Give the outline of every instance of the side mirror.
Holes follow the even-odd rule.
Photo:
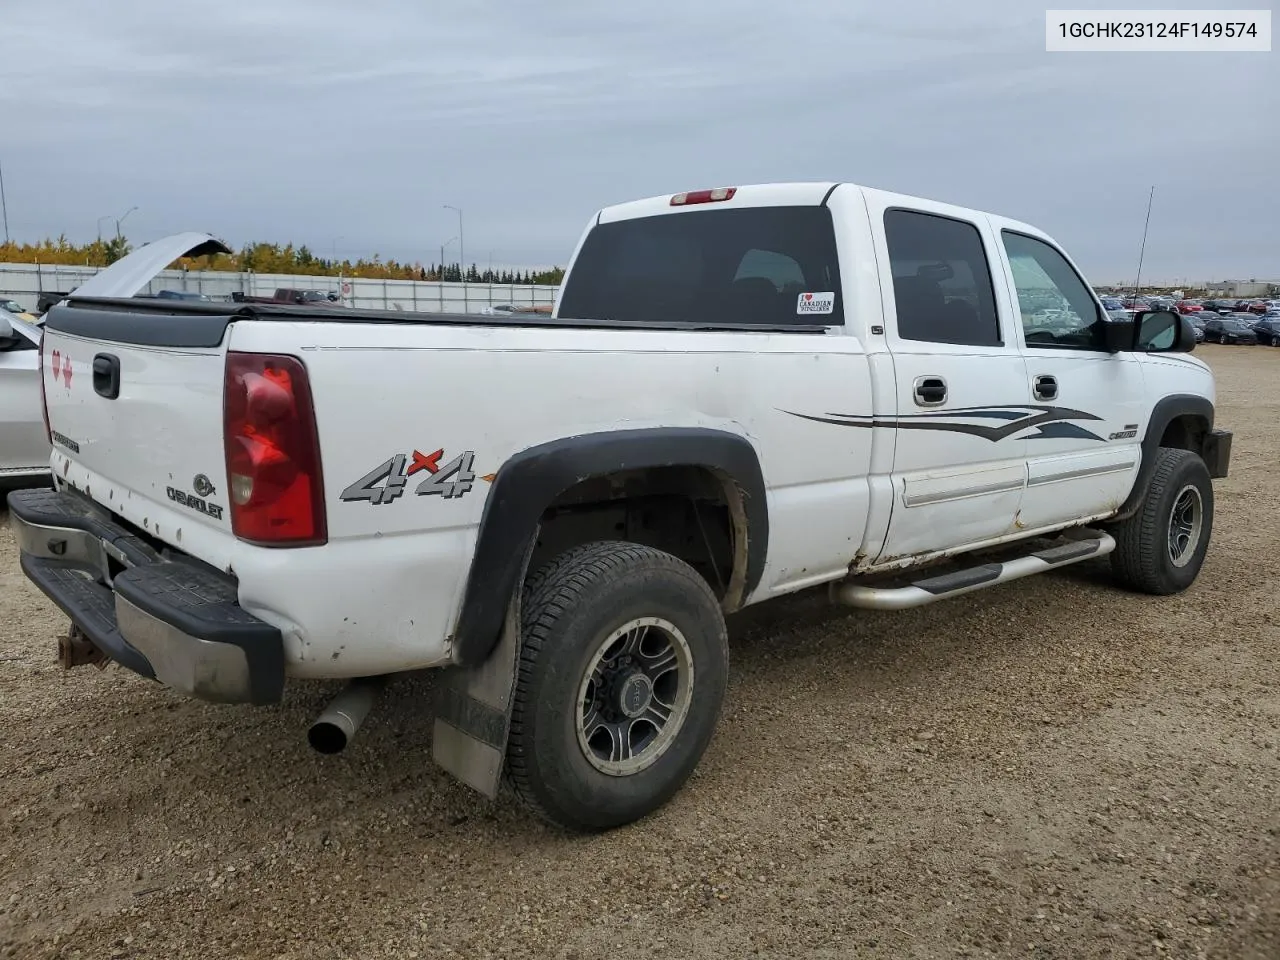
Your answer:
[[[1141,312],[1137,318],[1138,331],[1133,350],[1141,352],[1193,352],[1196,343],[1194,327],[1186,317],[1167,310]]]

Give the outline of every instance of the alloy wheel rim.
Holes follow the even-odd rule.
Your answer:
[[[691,701],[694,676],[692,656],[687,640],[675,625],[661,617],[634,618],[609,633],[598,645],[581,680],[575,710],[577,740],[584,756],[595,769],[610,776],[630,776],[651,766],[670,748],[686,719]]]
[[[1203,501],[1200,491],[1194,485],[1188,484],[1181,489],[1176,497],[1169,517],[1168,546],[1170,559],[1175,567],[1185,567],[1194,555],[1199,544],[1203,527]]]

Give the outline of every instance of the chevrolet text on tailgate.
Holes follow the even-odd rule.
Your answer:
[[[110,659],[187,695],[213,700],[272,704],[288,680],[343,678],[353,681],[310,729],[313,747],[336,752],[355,734],[385,676],[439,666],[432,754],[444,768],[492,798],[504,779],[535,812],[570,829],[606,829],[647,815],[680,789],[709,745],[727,687],[726,613],[822,583],[842,604],[879,610],[911,607],[1109,554],[1117,580],[1138,592],[1172,595],[1196,579],[1211,538],[1214,478],[1227,475],[1231,435],[1214,427],[1214,377],[1195,357],[1190,323],[1169,311],[1112,320],[1070,258],[1043,231],[998,216],[844,183],[798,183],[703,190],[612,206],[593,216],[573,255],[554,315],[457,316],[73,296],[48,314],[40,358],[56,488],[9,496],[24,571],[73,621],[60,653],[67,666]]]

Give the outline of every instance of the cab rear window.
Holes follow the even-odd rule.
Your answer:
[[[587,236],[560,298],[559,317],[571,319],[608,319],[623,322],[703,322],[781,326],[841,325],[845,321],[831,213],[825,206],[795,206],[690,211],[596,225]]]

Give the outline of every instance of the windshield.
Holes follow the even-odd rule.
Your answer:
[[[596,225],[587,236],[561,296],[560,318],[630,321],[737,323],[772,325],[843,325],[843,309],[831,211],[818,205],[689,211]]]

